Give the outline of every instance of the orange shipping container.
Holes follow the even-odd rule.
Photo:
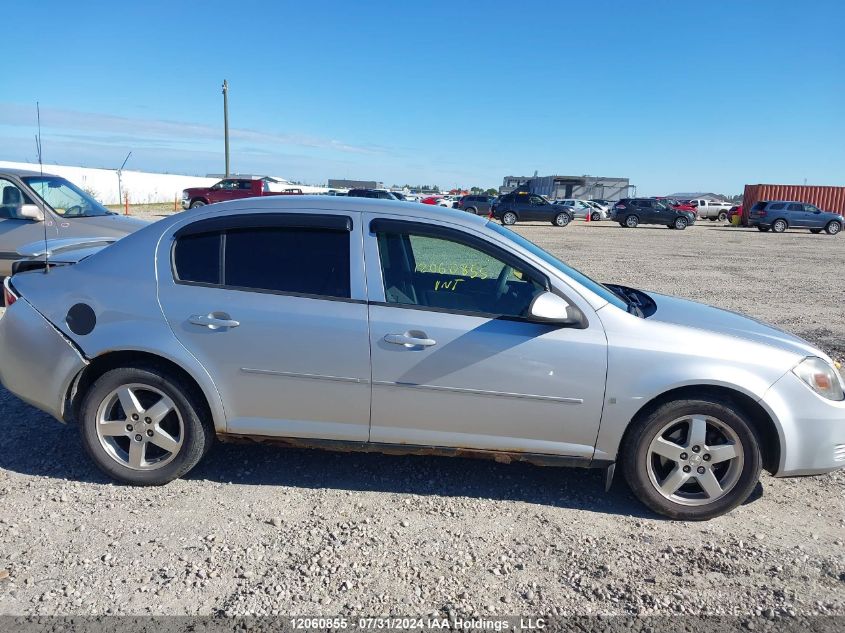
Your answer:
[[[758,201],[778,200],[803,202],[815,205],[822,210],[845,215],[845,187],[830,186],[782,185],[756,184],[745,186],[743,200],[743,224],[747,224],[748,215],[751,208]]]

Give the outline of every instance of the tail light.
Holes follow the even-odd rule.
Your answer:
[[[624,209],[626,208],[624,204],[619,203],[614,206],[614,209]]]
[[[12,287],[10,282],[10,278],[7,277],[4,281],[3,286],[3,293],[5,304],[7,308],[11,306],[19,297],[15,292]]]
[[[759,210],[756,215],[759,217],[766,217],[767,215],[767,211],[763,210]]]

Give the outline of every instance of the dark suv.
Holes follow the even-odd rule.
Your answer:
[[[782,233],[788,228],[801,228],[808,229],[813,233],[819,233],[824,230],[831,235],[837,235],[843,228],[843,217],[835,213],[822,211],[812,204],[794,201],[757,201],[750,210],[748,221],[748,226],[756,226],[759,230],[764,232],[770,229],[775,233]]]
[[[629,199],[625,198],[619,201],[613,208],[613,219],[623,227],[634,228],[641,224],[662,224],[671,229],[683,230],[694,223],[695,217],[694,213],[675,209],[660,200],[648,198],[637,198]]]
[[[465,195],[453,204],[453,208],[460,209],[478,215],[488,215],[495,199],[494,197],[487,195]]]
[[[527,192],[520,191],[502,195],[492,206],[493,217],[500,220],[505,225],[512,225],[519,221],[547,221],[556,226],[567,226],[574,217],[574,212],[571,208],[560,205],[554,205],[539,195]]]
[[[380,199],[397,200],[399,198],[391,192],[385,190],[371,189],[350,189],[347,194],[348,197],[356,197]]]

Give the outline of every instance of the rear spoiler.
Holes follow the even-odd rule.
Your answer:
[[[48,256],[52,256],[63,251],[101,246],[104,247],[120,239],[116,237],[98,237],[92,238],[88,237],[86,238],[70,238],[47,240],[48,241],[41,240],[24,245],[17,250],[18,254],[26,258],[34,258]]]

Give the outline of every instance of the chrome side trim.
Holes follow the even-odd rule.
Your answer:
[[[583,404],[584,400],[581,398],[569,398],[518,393],[504,392],[442,386],[383,381],[373,381],[373,385],[386,386],[403,387],[417,389],[477,395],[487,396],[517,398],[545,401],[557,402],[567,404]]]
[[[364,384],[368,384],[369,380],[361,378],[347,377],[304,373],[280,371],[243,367],[239,369],[245,373],[279,376],[297,378],[325,380],[339,382],[355,383]]]

